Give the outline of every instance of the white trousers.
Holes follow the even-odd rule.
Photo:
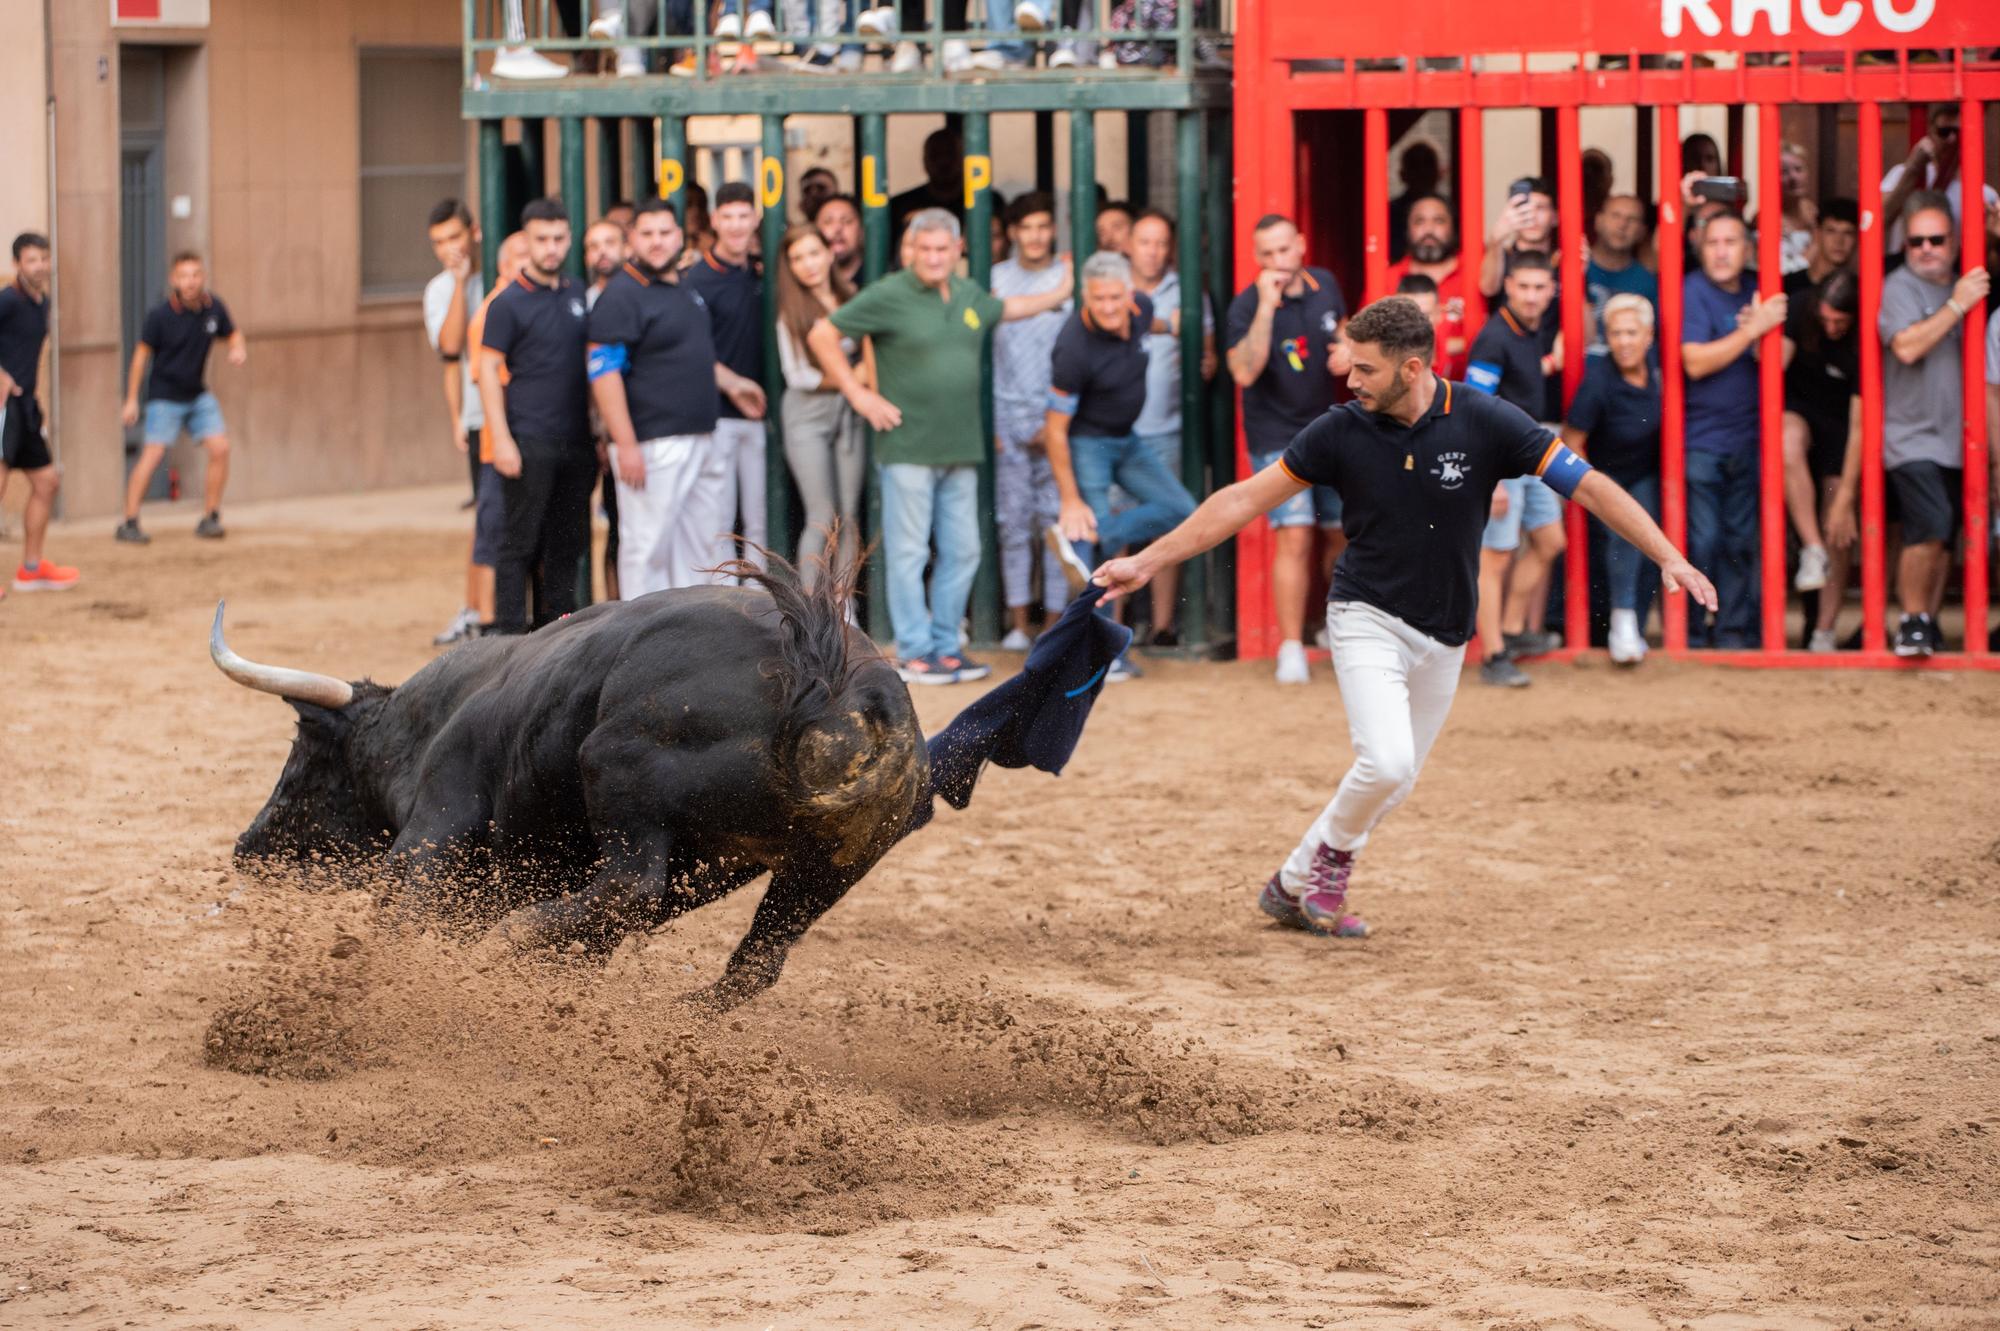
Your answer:
[[[731,468],[733,494],[727,505],[725,518],[718,529],[721,534],[711,563],[718,563],[742,557],[765,567],[765,556],[756,548],[768,545],[766,428],[764,422],[735,418],[719,418],[713,435]],[[740,509],[742,535],[750,545],[739,545],[733,535],[738,511]]]
[[[1354,852],[1363,848],[1373,827],[1409,794],[1451,708],[1462,669],[1465,646],[1446,646],[1383,610],[1358,602],[1347,601],[1330,604],[1327,619],[1334,668],[1349,726],[1354,758],[1336,793],[1282,867],[1281,882],[1294,893],[1305,885],[1318,845]]]
[[[732,520],[733,473],[728,456],[712,434],[665,436],[639,443],[646,467],[646,484],[641,490],[616,480],[620,535],[618,565],[621,598],[629,600],[654,591],[726,581],[701,571],[718,563],[717,532],[728,533]]]

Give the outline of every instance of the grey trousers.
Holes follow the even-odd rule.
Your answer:
[[[839,392],[813,392],[787,388],[782,398],[783,449],[804,510],[804,526],[797,553],[797,564],[809,586],[816,578],[819,560],[827,554],[827,529],[837,516],[840,523],[840,549],[832,554],[839,565],[851,561],[859,550],[860,505],[865,479],[865,458],[861,421]]]

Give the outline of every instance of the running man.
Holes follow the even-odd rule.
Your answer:
[[[229,444],[220,405],[205,384],[206,362],[215,339],[223,338],[231,366],[242,366],[248,357],[244,338],[225,305],[207,289],[204,261],[198,254],[183,251],[170,264],[170,296],[147,314],[131,362],[122,418],[128,428],[141,421],[140,389],[145,386],[143,449],[128,482],[124,519],[114,534],[119,541],[144,544],[151,540],[137,521],[146,489],[167,448],[176,442],[183,430],[207,452],[204,515],[195,528],[196,536],[216,540],[226,535],[218,511],[228,472]]]
[[[15,282],[0,289],[0,495],[4,495],[9,470],[20,470],[28,479],[30,490],[24,516],[23,556],[11,582],[15,591],[67,590],[79,581],[79,571],[43,558],[44,543],[60,478],[48,445],[36,394],[39,365],[48,329],[50,261],[50,242],[39,233],[25,232],[14,238],[11,251],[16,268]]]
[[[1373,827],[1408,795],[1449,711],[1474,623],[1480,538],[1495,485],[1514,476],[1534,475],[1596,516],[1659,565],[1666,590],[1682,589],[1713,611],[1716,591],[1623,489],[1573,454],[1524,411],[1433,374],[1434,329],[1413,301],[1393,295],[1363,308],[1348,325],[1353,401],[1328,411],[1299,433],[1277,462],[1211,496],[1179,527],[1135,555],[1108,561],[1092,575],[1110,599],[1143,589],[1161,567],[1199,555],[1314,484],[1335,484],[1342,494],[1348,542],[1336,568],[1326,614],[1336,676],[1345,706],[1355,758],[1333,798],[1262,892],[1258,906],[1282,923],[1318,935],[1365,937],[1369,926],[1345,908],[1350,875]]]

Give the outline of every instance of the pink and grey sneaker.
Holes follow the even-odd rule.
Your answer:
[[[1367,937],[1369,926],[1358,916],[1344,913],[1346,891],[1355,858],[1352,852],[1335,850],[1323,845],[1316,850],[1305,893],[1295,896],[1284,889],[1279,873],[1272,876],[1259,896],[1259,908],[1282,923],[1317,935],[1350,938]]]

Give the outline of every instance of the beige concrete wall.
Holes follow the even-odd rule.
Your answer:
[[[48,219],[45,49],[42,4],[15,0],[3,8],[7,20],[5,41],[0,41],[0,125],[7,125],[6,169],[0,176],[0,248],[24,230],[46,231]],[[11,274],[11,255],[4,247],[0,249],[0,273]]]
[[[463,461],[445,438],[437,364],[425,348],[416,301],[364,302],[359,292],[358,51],[362,46],[457,46],[457,5],[388,0],[213,0],[209,29],[190,33],[111,32],[103,3],[56,5],[53,40],[58,118],[62,385],[59,437],[69,515],[113,514],[121,502],[124,469],[118,411],[124,375],[120,343],[117,41],[186,41],[199,49],[173,62],[169,84],[168,193],[191,196],[193,216],[169,220],[169,247],[192,246],[208,253],[214,289],[228,302],[250,345],[249,364],[233,369],[217,354],[209,379],[226,412],[235,452],[229,495],[246,499],[446,481],[463,475]],[[108,60],[111,78],[97,79],[98,58]]]

